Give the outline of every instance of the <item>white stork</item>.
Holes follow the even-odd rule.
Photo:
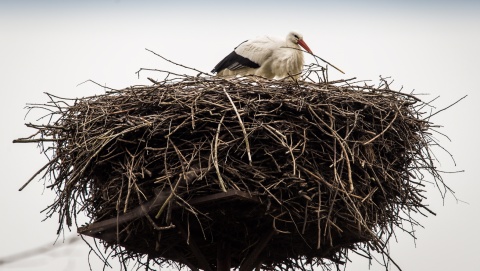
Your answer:
[[[228,55],[215,66],[211,73],[217,73],[217,76],[250,75],[258,75],[269,79],[278,78],[284,78],[290,76],[296,79],[300,76],[304,62],[303,52],[300,47],[301,45],[308,53],[313,53],[305,42],[301,34],[295,32],[291,32],[287,35],[285,40],[282,40],[270,37],[262,37],[255,39],[245,41],[239,45]]]

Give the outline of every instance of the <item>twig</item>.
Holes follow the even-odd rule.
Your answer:
[[[365,145],[369,144],[375,140],[379,137],[383,135],[389,128],[390,130],[390,128],[396,119],[398,114],[398,110],[396,113],[395,111],[395,115],[391,122],[390,122],[386,128],[381,131],[383,132],[381,132],[369,140],[361,144]]]
[[[166,61],[178,66],[191,70],[195,71],[201,74],[208,75],[210,76],[211,74],[203,72],[194,68],[189,67],[175,62],[168,59],[158,54],[153,51],[146,48],[144,48],[148,51],[165,60]]]
[[[19,191],[22,191],[33,179],[50,166],[57,161],[59,157],[58,156],[52,159],[36,172],[33,175],[30,179],[28,179],[26,183],[19,188]],[[14,142],[15,144],[15,141]]]
[[[250,166],[252,163],[252,159],[250,150],[250,146],[247,133],[241,117],[233,101],[228,93],[224,87],[223,88],[223,92],[225,93],[237,116],[239,124],[241,127],[244,137],[245,144],[249,162]]]
[[[462,97],[453,103],[446,107],[439,110],[432,114],[428,116],[428,120],[429,119],[434,116],[441,112],[445,111],[446,110],[455,105],[468,96],[469,95],[466,95]]]
[[[213,160],[217,175],[220,186],[223,192],[227,192],[227,190],[225,186],[224,181],[220,172],[218,160],[218,142],[220,130],[225,116],[224,114],[219,122],[217,130],[215,136],[214,146],[213,157],[214,155]]]

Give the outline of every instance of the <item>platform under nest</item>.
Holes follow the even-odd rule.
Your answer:
[[[49,163],[44,167],[48,184],[58,196],[48,210],[50,215],[58,213],[60,217],[59,230],[75,223],[77,213],[82,211],[92,220],[78,229],[79,233],[95,237],[123,261],[133,260],[148,266],[153,263],[186,266],[192,269],[225,270],[226,266],[246,271],[255,268],[284,270],[306,266],[320,266],[327,268],[326,262],[345,263],[350,249],[367,256],[373,251],[388,254],[386,243],[395,228],[402,229],[405,222],[417,224],[410,216],[411,212],[432,213],[422,201],[424,176],[426,172],[443,185],[431,158],[429,147],[431,143],[429,115],[422,111],[426,105],[415,96],[391,90],[384,80],[378,87],[346,80],[331,82],[310,82],[274,81],[253,77],[225,79],[213,77],[194,77],[186,76],[153,84],[108,91],[102,95],[73,99],[66,99],[49,95],[51,102],[41,106],[51,111],[51,121],[46,124],[27,124],[38,131],[33,137],[16,141],[48,143],[48,151],[52,151]]]

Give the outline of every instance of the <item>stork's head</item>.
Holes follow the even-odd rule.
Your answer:
[[[304,48],[306,51],[312,54],[313,54],[312,52],[306,43],[304,42],[303,37],[300,33],[294,32],[290,32],[287,36],[287,41],[289,41],[295,44],[297,44]]]

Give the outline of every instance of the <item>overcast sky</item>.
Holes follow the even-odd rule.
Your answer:
[[[456,166],[441,149],[435,150],[441,162],[440,169],[446,171],[466,170],[463,174],[443,174],[446,183],[454,190],[459,201],[449,194],[444,202],[433,185],[427,185],[428,204],[437,213],[437,217],[416,217],[425,228],[417,228],[416,245],[410,237],[400,234],[397,242],[390,243],[393,258],[405,270],[458,270],[469,271],[480,270],[478,258],[480,239],[480,183],[477,176],[480,149],[477,138],[479,125],[478,116],[480,60],[480,1],[238,1],[230,3],[225,1],[218,5],[213,1],[178,1],[168,4],[160,4],[155,1],[93,1],[0,1],[0,87],[1,91],[0,184],[0,259],[14,259],[10,256],[42,246],[53,244],[56,239],[57,219],[53,218],[42,222],[44,215],[39,212],[54,200],[54,194],[44,190],[41,182],[34,181],[21,193],[17,189],[47,161],[34,144],[12,144],[13,139],[29,135],[34,132],[24,126],[24,122],[35,122],[41,112],[32,113],[25,119],[26,103],[43,103],[47,101],[46,92],[65,97],[79,97],[103,93],[103,89],[90,84],[76,85],[89,79],[116,89],[148,82],[146,76],[162,79],[160,75],[146,73],[138,79],[135,73],[140,67],[185,72],[144,50],[150,49],[168,58],[203,71],[209,71],[239,43],[249,38],[267,34],[283,38],[291,29],[301,32],[312,51],[347,72],[344,76],[331,70],[330,79],[355,77],[376,82],[379,76],[390,76],[395,80],[392,87],[424,94],[425,101],[441,96],[434,104],[440,109],[468,94],[467,99],[435,117],[432,122],[444,126],[439,130],[451,138],[437,137],[443,146],[454,155]],[[56,249],[38,256],[0,265],[0,270],[88,270],[88,247],[81,242],[66,246],[59,241]],[[368,261],[353,257],[346,270],[368,270]],[[381,266],[374,264],[370,270],[384,270]],[[102,270],[91,258],[97,270]],[[75,228],[69,236],[75,236]],[[307,56],[306,62],[314,61]]]

